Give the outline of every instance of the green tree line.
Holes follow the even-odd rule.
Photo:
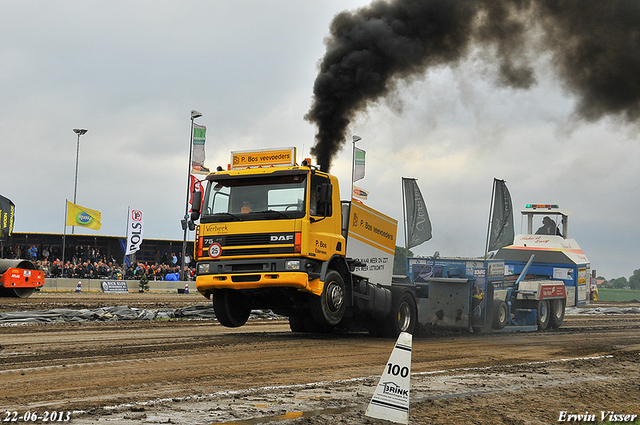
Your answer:
[[[627,288],[632,289],[640,289],[640,269],[634,270],[633,275],[628,278],[624,277],[615,278],[615,279],[608,280],[603,277],[599,276],[598,279],[605,279],[604,286],[617,289]]]
[[[396,246],[395,249],[395,253],[393,269],[393,275],[402,275],[406,276],[406,257],[414,257],[414,253],[409,249],[408,254],[404,247]]]

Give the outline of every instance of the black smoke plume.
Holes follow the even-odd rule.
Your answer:
[[[325,39],[326,49],[314,87],[313,104],[304,119],[317,125],[316,141],[311,152],[324,170],[329,170],[331,162],[344,143],[348,126],[358,113],[372,103],[384,98],[395,91],[398,82],[421,78],[430,67],[457,64],[476,47],[488,52],[499,64],[498,84],[526,90],[537,82],[531,62],[544,53],[550,54],[552,66],[565,87],[577,99],[576,114],[585,120],[594,121],[606,116],[615,116],[634,123],[640,118],[640,0],[397,0],[393,1],[377,0],[368,6],[354,11],[345,11],[335,16],[330,26],[330,35]]]

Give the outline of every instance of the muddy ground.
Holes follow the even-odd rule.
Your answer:
[[[158,423],[200,424],[382,424],[387,422],[363,416],[395,341],[357,333],[318,335],[291,333],[286,320],[253,320],[239,329],[227,329],[210,319],[6,325],[0,327],[0,421],[23,416],[27,412],[64,412],[63,421],[78,424],[135,424]],[[480,335],[463,332],[441,331],[413,337],[410,424],[526,424],[595,423],[609,412],[630,416],[640,414],[640,314],[568,315],[562,328],[553,331],[505,332]],[[199,295],[159,294],[37,293],[25,300],[0,298],[0,312],[71,308],[76,309],[123,305],[139,308],[177,308],[208,302]],[[586,414],[586,421],[558,421]]]

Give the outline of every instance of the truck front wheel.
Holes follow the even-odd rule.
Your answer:
[[[238,327],[242,326],[247,322],[251,310],[244,300],[243,296],[235,291],[227,289],[217,290],[213,295],[213,304],[216,317],[222,326],[231,327]]]
[[[550,311],[549,300],[539,300],[537,306],[537,320],[538,330],[546,330],[549,324],[550,318]]]
[[[304,322],[303,316],[293,315],[289,317],[289,322],[290,328],[292,332],[306,332],[306,328]]]
[[[325,277],[323,290],[321,296],[312,296],[311,303],[311,312],[313,317],[318,324],[333,326],[338,324],[343,318],[345,310],[345,295],[346,291],[344,281],[341,275],[337,271],[329,270]]]

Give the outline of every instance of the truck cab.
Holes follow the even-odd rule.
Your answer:
[[[272,159],[284,156],[295,159],[295,148],[278,150],[232,153],[232,166],[227,170],[219,170],[207,176],[199,226],[196,231],[197,290],[208,298],[213,296],[216,313],[221,323],[230,326],[242,326],[252,309],[276,309],[289,316],[308,306],[309,296],[326,297],[326,281],[329,270],[344,270],[345,239],[341,231],[341,206],[336,178],[313,167],[306,161],[299,165],[292,159],[286,164],[271,163]],[[335,312],[343,312],[344,288],[343,282],[330,288],[328,309]]]
[[[207,298],[212,298],[216,316],[221,324],[228,327],[243,326],[252,310],[269,309],[288,318],[292,331],[323,332],[352,320],[359,320],[382,334],[394,336],[415,326],[415,304],[401,288],[390,289],[397,227],[397,221],[366,206],[349,201],[340,201],[338,178],[313,167],[307,159],[299,165],[295,162],[295,148],[269,150],[232,152],[231,164],[226,171],[221,168],[207,176],[202,204],[196,213],[201,221],[196,228],[195,250],[196,268],[196,289]]]
[[[506,275],[517,275],[521,272],[531,255],[535,254],[535,260],[529,269],[528,274],[535,276],[546,276],[565,282],[567,307],[589,303],[590,262],[576,241],[569,237],[569,217],[573,214],[569,211],[560,209],[557,204],[527,204],[525,208],[521,211],[523,232],[515,237],[514,243],[497,251],[494,258],[505,259]]]

